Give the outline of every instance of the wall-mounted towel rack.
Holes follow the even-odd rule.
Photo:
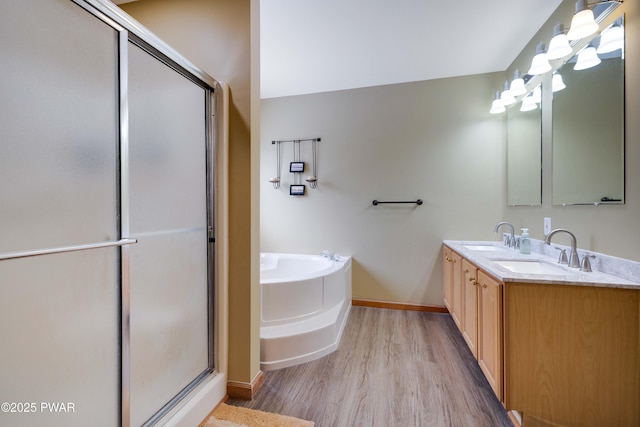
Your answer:
[[[320,142],[321,140],[321,138],[309,138],[305,139],[301,139],[283,140],[272,140],[272,144],[278,144],[286,142],[298,142],[311,141]]]
[[[276,176],[269,179],[269,182],[272,183],[274,189],[279,189],[281,181],[281,157],[280,146],[282,143],[291,142],[293,147],[293,162],[290,163],[290,172],[294,174],[294,183],[290,188],[290,195],[304,195],[304,186],[301,181],[301,175],[305,169],[305,164],[301,159],[300,142],[311,142],[312,148],[312,174],[306,178],[306,181],[312,189],[316,189],[318,186],[317,161],[317,143],[321,141],[321,138],[308,138],[306,139],[276,140],[271,141],[272,145],[277,145],[277,172]]]
[[[372,205],[376,206],[380,204],[415,204],[420,205],[424,204],[422,199],[418,199],[414,201],[383,201],[373,200]]]

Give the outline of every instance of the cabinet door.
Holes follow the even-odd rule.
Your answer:
[[[524,425],[567,426],[593,427],[598,426],[640,426],[640,294],[639,290],[598,287],[510,283],[504,287],[505,353],[505,403],[508,409],[518,410],[523,416]]]
[[[461,329],[461,317],[463,308],[462,295],[461,267],[462,257],[451,249],[444,247],[443,252],[444,256],[443,261],[443,272],[444,298],[445,304],[458,328]]]
[[[461,271],[462,257],[454,251],[451,252],[452,266],[453,302],[453,309],[451,313],[453,318],[459,329],[462,329],[463,304],[462,289],[462,282]]]
[[[478,362],[489,383],[501,402],[503,399],[503,372],[502,325],[502,284],[481,271],[478,271],[478,285],[480,286],[479,297],[479,333]]]
[[[465,259],[462,259],[462,288],[464,313],[462,317],[462,334],[473,355],[477,358],[478,354],[477,344],[478,342],[478,299],[477,276],[477,268]]]
[[[445,246],[443,249],[443,284],[444,302],[449,312],[453,312],[453,307],[452,303],[453,299],[453,285],[452,268],[451,249]]]

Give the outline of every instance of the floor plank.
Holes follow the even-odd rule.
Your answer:
[[[353,306],[338,351],[315,361],[288,368],[266,372],[264,383],[253,402],[230,398],[229,404],[283,414],[314,421],[317,427],[384,427],[451,426],[496,427],[513,425],[504,409],[495,396],[450,316],[446,314],[396,310]]]

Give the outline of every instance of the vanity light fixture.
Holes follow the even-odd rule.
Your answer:
[[[492,105],[490,110],[490,114],[497,114],[505,112],[506,110],[503,104],[502,104],[500,91],[496,91],[495,98],[492,103]]]
[[[522,95],[526,93],[525,83],[523,78],[522,78],[518,69],[514,70],[514,77],[511,83],[510,88],[510,94],[515,97]]]
[[[619,25],[614,23],[613,25],[604,30],[600,37],[600,42],[598,47],[595,51],[599,54],[603,54],[607,53],[612,52],[619,49],[623,49],[624,45],[624,32],[623,27]]]
[[[503,86],[503,90],[500,96],[500,100],[501,100],[503,106],[506,106],[511,105],[516,103],[516,101],[515,97],[511,94],[508,81],[505,81]]]
[[[533,110],[538,108],[538,106],[534,100],[533,95],[529,95],[523,98],[522,103],[520,110],[520,111],[524,112]]]
[[[540,75],[549,72],[552,68],[548,60],[546,52],[544,43],[540,42],[536,48],[536,53],[532,61],[528,74],[533,75]]]
[[[585,0],[578,0],[576,3],[576,12],[572,19],[571,26],[567,34],[568,40],[572,41],[582,39],[596,33],[599,29],[599,25],[596,23],[593,11],[587,7]]]
[[[573,52],[572,48],[569,43],[567,36],[564,31],[564,27],[562,23],[559,23],[554,26],[553,37],[549,44],[549,48],[547,54],[547,58],[550,60],[560,59],[568,56]]]
[[[536,104],[541,104],[541,95],[542,97],[541,91],[541,87],[539,84],[533,91],[531,96]]]
[[[552,92],[557,92],[566,88],[566,86],[563,81],[561,74],[554,72],[552,76]]]
[[[589,45],[579,52],[576,63],[573,69],[576,70],[583,70],[594,67],[601,63],[601,61],[597,54],[596,49],[591,45]]]

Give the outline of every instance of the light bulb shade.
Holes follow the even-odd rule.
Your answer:
[[[615,50],[622,49],[624,45],[624,28],[618,25],[613,25],[605,30],[600,37],[600,42],[598,48],[596,50],[598,54],[603,54],[615,51]]]
[[[541,97],[542,95],[540,86],[537,86],[533,91],[531,96],[533,100],[535,103],[540,104],[541,102]]]
[[[552,68],[548,60],[547,55],[545,49],[545,45],[542,43],[538,43],[536,50],[536,54],[533,59],[528,74],[533,75],[540,75],[545,73],[551,71]]]
[[[538,107],[535,101],[534,100],[532,95],[530,95],[523,98],[522,103],[520,110],[524,112],[533,110],[537,108]]]
[[[506,111],[505,107],[502,104],[500,100],[494,100],[491,107],[490,112],[490,114],[497,114],[502,113]]]
[[[586,7],[584,0],[578,0],[576,4],[576,13],[572,19],[571,26],[567,34],[568,40],[572,41],[581,39],[589,36],[595,33],[599,30],[599,26],[595,21],[594,12]]]
[[[597,54],[596,49],[592,46],[589,45],[579,53],[576,63],[573,69],[576,70],[584,70],[598,65],[601,61]]]
[[[552,77],[552,91],[555,92],[562,90],[567,87],[564,83],[561,75],[557,73],[554,73]]]
[[[507,91],[508,92],[503,91],[501,95],[501,99],[500,100],[503,106],[508,106],[516,103],[516,101],[515,97],[511,96],[509,92]]]
[[[523,79],[520,75],[518,68],[514,72],[514,78],[512,81],[509,89],[512,96],[515,97],[522,95],[526,93],[525,83]]]
[[[551,60],[560,59],[569,56],[573,51],[566,34],[564,32],[564,27],[561,23],[554,26],[554,34],[549,44],[549,48],[547,54],[547,59]]]
[[[500,98],[501,96],[500,91],[496,91],[495,99],[493,101],[490,110],[490,114],[498,114],[506,111],[506,110]]]
[[[513,105],[516,101],[515,97],[510,93],[508,81],[505,81],[503,86],[503,90],[500,96],[500,100],[501,100],[503,106]]]

